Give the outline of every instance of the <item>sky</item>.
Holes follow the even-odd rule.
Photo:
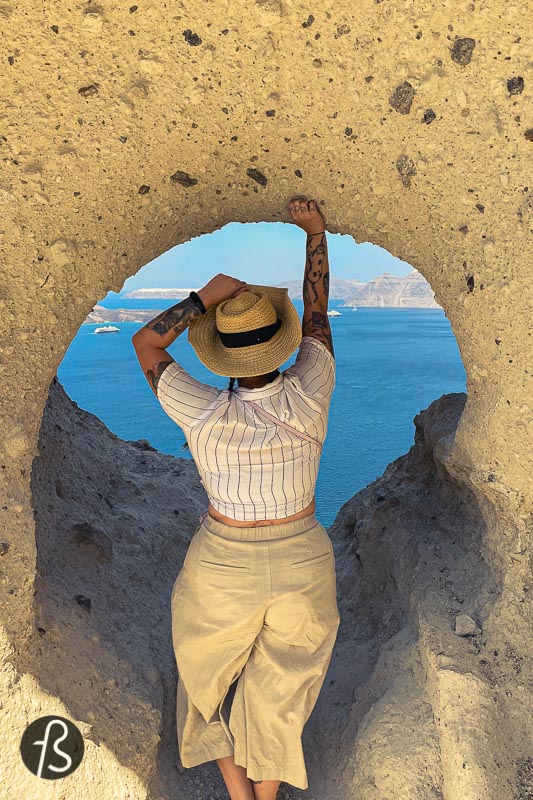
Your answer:
[[[124,282],[121,292],[144,288],[201,288],[219,272],[247,282],[263,285],[281,284],[284,280],[302,280],[305,263],[306,233],[293,223],[241,223],[233,222],[210,234],[205,234],[178,245],[147,264]],[[356,243],[350,235],[327,233],[330,277],[351,278],[365,282],[384,272],[405,277],[413,267],[370,242]]]

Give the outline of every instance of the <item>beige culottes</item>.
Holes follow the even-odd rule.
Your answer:
[[[301,789],[309,788],[301,738],[303,728],[314,707],[329,666],[340,620],[336,596],[336,572],[332,543],[326,531],[314,514],[288,523],[251,527],[230,526],[207,516],[194,533],[184,563],[173,586],[171,598],[172,636],[178,672],[176,720],[179,751],[184,768],[232,755],[236,764],[244,767],[250,780],[281,780]]]

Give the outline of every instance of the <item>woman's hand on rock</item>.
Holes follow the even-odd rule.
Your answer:
[[[325,231],[326,225],[324,218],[319,210],[315,200],[308,200],[298,196],[292,198],[289,202],[288,206],[292,221],[299,227],[303,229],[308,235]]]
[[[206,308],[214,304],[217,304],[225,300],[238,295],[239,293],[248,289],[248,284],[244,281],[232,277],[221,273],[215,276],[201,289],[197,292]]]

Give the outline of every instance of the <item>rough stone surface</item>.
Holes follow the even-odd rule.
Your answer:
[[[148,262],[175,245],[234,221],[288,221],[287,201],[295,192],[319,199],[329,229],[380,245],[424,274],[451,323],[467,374],[467,402],[446,395],[419,416],[418,444],[340,511],[331,531],[337,551],[344,628],[331,669],[336,681],[325,693],[308,735],[314,800],[345,799],[526,800],[532,784],[527,645],[531,638],[529,547],[532,524],[530,371],[531,267],[531,63],[527,46],[531,20],[512,5],[467,3],[458,14],[441,4],[347,3],[309,9],[285,0],[210,4],[152,2],[147,5],[49,3],[37,13],[29,0],[0,4],[2,48],[0,365],[2,370],[1,506],[0,667],[2,798],[113,796],[163,798],[224,797],[214,764],[177,775],[171,712],[174,688],[165,595],[204,502],[191,467],[112,437],[82,413],[74,413],[52,379],[75,333],[95,303]],[[18,748],[23,729],[37,716],[52,713],[70,716],[86,737],[87,755],[67,787],[35,779],[21,763]],[[463,610],[479,622],[482,634],[462,638],[454,633],[454,616]],[[176,544],[170,509],[183,496]]]

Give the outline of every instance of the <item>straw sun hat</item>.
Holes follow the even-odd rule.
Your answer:
[[[289,297],[287,288],[248,284],[248,289],[231,298],[210,306],[206,313],[192,320],[188,327],[188,340],[202,363],[213,373],[228,377],[248,377],[267,374],[282,365],[299,345],[302,338],[302,329],[299,314]]]

